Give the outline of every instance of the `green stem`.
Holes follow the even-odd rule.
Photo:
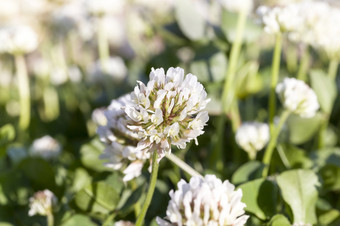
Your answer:
[[[48,213],[47,216],[47,225],[50,226],[54,226],[54,218],[52,213]]]
[[[242,45],[243,35],[247,17],[247,12],[240,12],[238,18],[236,32],[236,36],[232,45],[230,54],[229,58],[229,63],[224,84],[222,95],[222,113],[219,119],[219,124],[217,128],[218,132],[217,140],[210,159],[210,163],[217,169],[223,169],[222,152],[223,147],[225,116],[225,114],[228,114],[230,109],[238,106],[237,99],[235,104],[233,107],[233,102],[235,90],[233,88],[237,65],[238,60],[240,52]],[[233,116],[231,120],[233,127],[237,127],[239,115],[236,115],[235,120]],[[239,114],[238,109],[233,109],[234,117],[237,113]]]
[[[273,128],[273,132],[270,134],[271,136],[269,143],[266,148],[262,162],[265,164],[265,167],[262,174],[263,177],[267,177],[269,170],[269,168],[273,152],[274,149],[277,143],[277,140],[283,125],[287,119],[289,117],[290,113],[289,111],[284,111],[281,116],[279,121],[278,126]]]
[[[222,97],[222,103],[223,109],[222,109],[224,113],[228,113],[230,107],[231,109],[232,106],[233,98],[234,94],[233,91],[233,87],[236,69],[239,56],[242,44],[244,29],[246,22],[247,15],[246,12],[240,12],[238,17],[236,35],[235,39],[232,46],[229,58],[229,63],[223,90]]]
[[[143,205],[140,215],[138,217],[136,222],[136,226],[142,226],[147,211],[152,199],[156,184],[157,179],[158,169],[159,165],[157,161],[158,155],[157,150],[154,150],[152,161],[152,170],[150,182],[149,187],[144,204]]]
[[[110,54],[109,53],[109,45],[107,37],[106,32],[103,26],[103,22],[101,19],[99,22],[97,34],[97,38],[98,52],[101,63],[102,68],[104,71],[105,73],[106,69],[105,66],[105,62],[108,58],[109,59]]]
[[[286,55],[286,58],[287,68],[290,73],[295,73],[297,68],[297,63],[298,59],[297,54],[296,45],[292,43],[288,43]]]
[[[277,85],[278,81],[280,66],[280,62],[282,46],[282,38],[281,33],[280,33],[276,35],[275,47],[274,52],[272,66],[272,74],[270,90],[269,103],[269,116],[270,134],[273,134],[274,125],[274,121],[276,106],[276,98],[275,89]]]
[[[332,59],[330,62],[328,70],[328,76],[333,80],[337,79],[336,78],[338,68],[339,62],[340,61],[336,59]]]
[[[326,113],[325,112],[325,117],[321,125],[318,138],[318,148],[321,149],[325,147],[325,140],[326,132],[329,122],[330,114]],[[339,60],[335,59],[332,59],[330,62],[328,69],[328,76],[334,81],[336,80],[337,70],[338,70]]]
[[[237,130],[240,127],[241,123],[241,119],[239,110],[238,105],[238,101],[235,100],[232,105],[231,112],[230,111],[232,122],[231,120],[232,124],[232,129],[235,134]]]
[[[25,60],[23,55],[15,55],[15,62],[16,66],[17,78],[20,100],[20,113],[19,126],[22,130],[26,130],[28,127],[30,123],[30,94],[29,79],[26,66]]]
[[[202,175],[200,174],[186,163],[176,156],[173,154],[171,153],[166,155],[167,158],[174,163],[183,170],[187,173],[192,176],[198,176],[202,177]]]
[[[308,80],[307,79],[307,72],[309,67],[310,61],[310,57],[309,50],[308,46],[304,46],[303,51],[303,53],[301,59],[297,76],[297,79],[304,81]]]

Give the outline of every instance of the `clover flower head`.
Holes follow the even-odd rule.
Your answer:
[[[177,184],[178,190],[171,190],[169,194],[170,198],[166,213],[166,221],[158,217],[157,222],[160,226],[173,225],[173,226],[192,225],[226,225],[241,226],[245,224],[249,216],[245,215],[244,208],[247,206],[241,202],[242,194],[242,189],[235,190],[235,186],[233,185],[227,180],[223,182],[214,175],[206,175],[204,178],[197,176],[192,177],[189,183],[182,180]]]
[[[114,226],[134,226],[135,224],[133,222],[120,220],[120,221],[115,222]]]
[[[285,108],[290,111],[304,118],[309,118],[314,117],[316,113],[319,108],[319,104],[315,92],[306,84],[302,81],[294,78],[285,78],[283,82],[278,84],[276,88],[276,92]]]
[[[108,108],[104,110],[95,110],[93,115],[97,115],[100,114],[100,121],[105,123],[98,123],[99,126],[97,132],[101,141],[105,143],[106,147],[100,158],[108,161],[104,165],[115,170],[121,169],[125,175],[123,179],[124,181],[128,181],[140,175],[145,161],[150,158],[150,154],[137,149],[138,138],[138,134],[127,127],[127,125],[131,120],[124,112],[123,108],[131,104],[131,96],[128,94],[112,101]],[[102,113],[105,118],[105,120],[102,119]]]
[[[0,52],[14,54],[23,54],[31,52],[37,48],[38,44],[38,39],[37,35],[30,27],[22,25],[17,26],[13,25],[14,26],[9,26],[1,28],[0,29]]]
[[[203,111],[210,99],[207,99],[207,94],[202,84],[197,81],[197,76],[190,74],[184,75],[184,70],[178,67],[176,68],[171,68],[165,73],[163,68],[157,69],[152,69],[150,76],[150,80],[146,85],[140,81],[131,94],[132,105],[128,105],[124,108],[126,115],[131,119],[127,127],[137,134],[139,141],[136,147],[144,152],[151,152],[155,150],[159,153],[159,161],[166,153],[170,153],[172,144],[182,149],[186,147],[186,143],[194,139],[197,145],[197,136],[204,133],[203,129],[209,118],[207,111]]]
[[[237,144],[248,153],[251,158],[255,158],[256,154],[256,152],[261,150],[268,142],[270,137],[269,128],[267,124],[266,123],[252,122],[246,122],[241,125],[238,129],[235,136]]]
[[[30,197],[29,202],[30,202],[30,206],[28,215],[31,216],[37,215],[41,215],[45,216],[51,214],[52,212],[53,204],[54,206],[57,202],[57,199],[53,193],[50,190],[46,189],[45,190],[36,192],[33,196],[34,197]]]
[[[265,32],[270,34],[274,34],[286,32],[293,32],[301,30],[302,23],[302,19],[300,15],[300,8],[293,4],[290,4],[285,6],[278,6],[271,8],[265,6],[261,6],[257,9],[257,13],[261,18],[262,24],[263,22]]]
[[[115,14],[120,13],[123,11],[125,2],[124,0],[86,0],[85,3],[88,13],[94,16],[100,17]]]
[[[57,140],[48,135],[47,135],[35,140],[34,141],[30,148],[30,154],[33,156],[39,156],[47,160],[52,159],[57,159],[61,152],[61,146]]]
[[[254,6],[253,0],[237,0],[239,1],[231,0],[220,0],[221,5],[228,10],[232,12],[238,12],[238,13],[243,11],[247,13],[249,13],[253,10],[253,6]]]

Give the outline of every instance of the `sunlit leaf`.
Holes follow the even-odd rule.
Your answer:
[[[292,170],[284,172],[277,177],[277,181],[282,193],[283,198],[290,207],[292,211],[294,218],[295,223],[301,222],[314,224],[316,221],[316,216],[315,209],[318,193],[316,187],[319,184],[317,175],[313,171],[309,170],[297,169],[299,170]]]
[[[252,213],[262,220],[265,220],[273,216],[277,212],[275,211],[277,201],[278,189],[276,185],[272,182],[268,180],[262,179],[255,179],[257,180],[250,181],[239,186],[243,193],[242,202],[244,202],[247,206],[245,210]]]

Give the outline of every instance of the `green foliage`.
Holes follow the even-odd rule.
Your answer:
[[[261,177],[263,168],[264,168],[264,164],[260,162],[256,161],[250,161],[239,167],[232,177],[232,183],[235,184],[239,184]]]
[[[318,115],[316,117],[310,118],[302,118],[298,116],[294,115],[291,115],[288,120],[287,123],[289,131],[289,141],[294,144],[300,144],[304,143],[308,141],[319,131],[322,120],[322,116]]]
[[[333,80],[322,71],[320,70],[312,70],[310,74],[311,82],[311,86],[315,92],[317,96],[322,110],[326,113],[330,114],[332,110],[335,99],[337,95],[337,90],[336,85]]]
[[[278,187],[271,181],[264,179],[255,179],[257,180],[250,181],[239,186],[239,188],[243,190],[243,195],[242,200],[247,206],[245,210],[255,215],[260,219],[265,220],[271,218],[276,212],[276,208],[278,193]]]
[[[317,186],[319,186],[318,176],[313,171],[309,170],[297,169],[299,170],[291,170],[284,172],[277,177],[277,182],[281,190],[284,201],[289,205],[291,209],[293,214],[293,218],[294,222],[302,222],[314,224],[317,221],[316,216],[315,207],[318,195]]]
[[[106,215],[113,211],[117,205],[119,201],[119,194],[114,187],[111,186],[104,182],[100,182],[94,183],[89,184],[84,188],[75,194],[74,201],[78,208],[83,211],[89,213],[93,215]]]
[[[190,39],[195,41],[203,38],[205,34],[206,23],[202,16],[192,7],[192,3],[188,0],[177,0],[176,2],[175,13],[176,18],[180,28],[183,33]]]
[[[292,224],[289,221],[284,215],[280,214],[277,214],[273,216],[267,225],[270,226],[289,226]]]

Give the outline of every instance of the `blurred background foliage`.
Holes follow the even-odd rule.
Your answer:
[[[198,138],[200,146],[190,145],[184,150],[173,148],[172,152],[202,174],[213,174],[242,188],[247,213],[251,215],[248,225],[290,225],[293,219],[312,219],[316,225],[340,225],[340,151],[339,146],[340,130],[340,101],[338,93],[340,81],[332,82],[326,75],[329,59],[322,53],[311,49],[311,61],[307,69],[308,81],[317,94],[322,111],[310,120],[291,115],[280,136],[280,143],[274,153],[270,170],[271,176],[266,179],[261,178],[263,152],[258,153],[257,160],[249,161],[247,154],[236,145],[230,120],[223,124],[224,136],[221,140],[216,132],[220,122],[218,117],[221,113],[221,95],[228,64],[230,49],[235,37],[237,15],[222,8],[217,1],[195,1],[191,0],[171,1],[126,1],[121,11],[99,18],[83,13],[86,9],[79,7],[77,1],[17,0],[2,0],[0,15],[2,24],[25,23],[33,27],[38,33],[39,47],[30,54],[25,55],[28,71],[31,96],[31,117],[29,126],[25,131],[18,127],[20,109],[14,58],[9,54],[1,54],[0,64],[0,225],[46,225],[46,218],[41,216],[28,217],[28,199],[37,190],[50,189],[58,198],[58,205],[54,211],[56,225],[70,226],[77,225],[113,225],[113,221],[122,219],[135,221],[136,203],[141,203],[145,195],[149,173],[145,168],[142,176],[123,184],[121,172],[108,169],[98,157],[105,147],[96,136],[96,123],[91,116],[94,109],[108,106],[111,100],[131,91],[138,80],[147,81],[151,68],[179,66],[196,75],[203,84],[211,100],[208,107],[210,118],[204,134]],[[268,117],[267,108],[274,38],[264,32],[253,13],[247,19],[241,54],[238,60],[235,87],[242,121],[266,121]],[[165,215],[170,189],[174,189],[181,177],[187,180],[191,178],[174,164],[165,159],[160,163],[160,172],[155,194],[146,218],[146,225],[156,225],[155,217]],[[58,159],[48,159],[30,155],[30,148],[34,140],[48,134],[60,143],[62,150]],[[303,46],[284,40],[280,77],[296,77],[298,64],[288,62],[295,58],[299,63]],[[110,58],[100,58],[97,41],[100,25],[104,28],[111,59],[105,72],[99,62]],[[329,116],[324,149],[318,149],[318,132],[325,117],[326,112]],[[257,1],[257,4],[275,4],[275,1]],[[223,152],[217,151],[220,144]]]

